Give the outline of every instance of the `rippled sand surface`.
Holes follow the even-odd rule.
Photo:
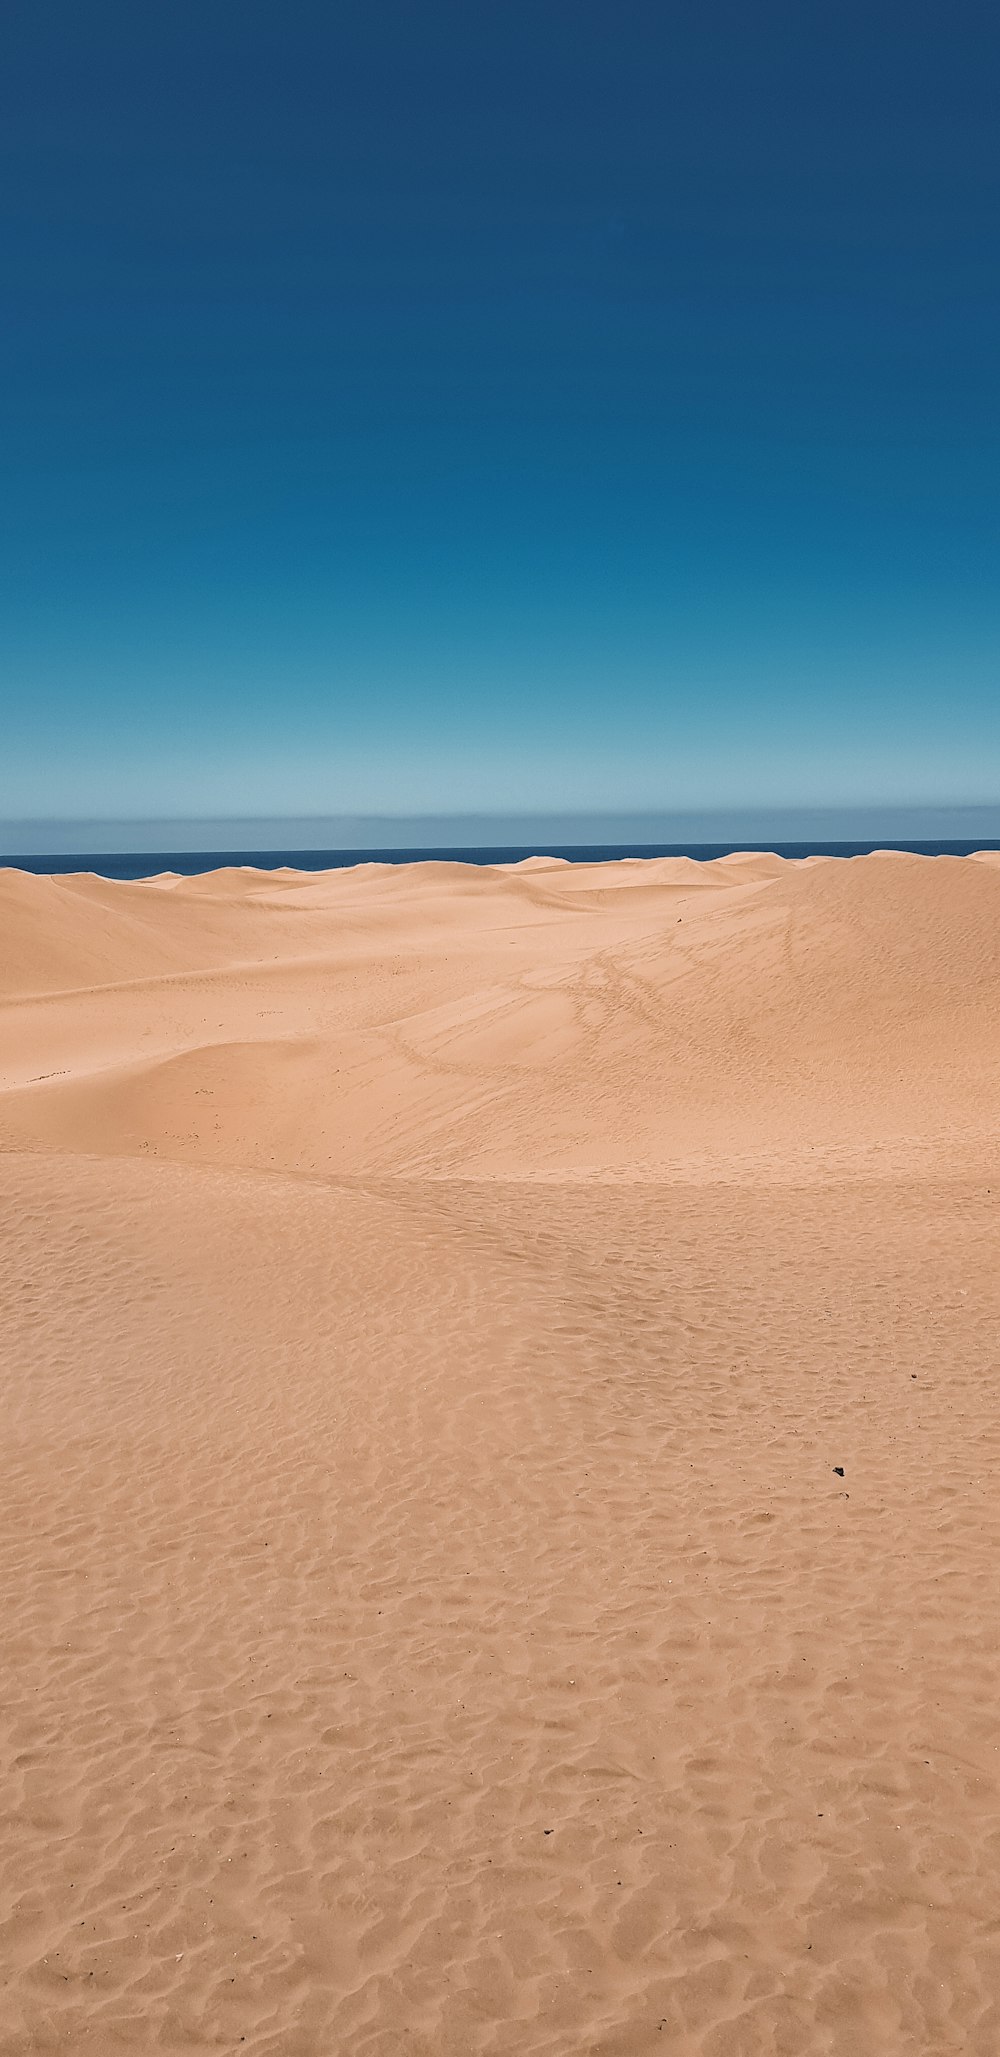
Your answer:
[[[0,874],[0,1547],[4,1688],[0,1700],[0,2053],[253,2051],[275,2057],[676,2052],[688,2057],[993,2053],[1000,2047],[1000,1643],[1000,1412],[1000,868],[988,860],[854,860],[382,868],[315,877],[237,873],[129,885]]]

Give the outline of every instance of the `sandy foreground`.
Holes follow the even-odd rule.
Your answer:
[[[319,875],[242,871],[126,884],[0,872],[0,1590],[0,2053],[251,2051],[273,2057],[869,2056],[1000,2051],[1000,861],[882,855],[861,859],[382,867]]]

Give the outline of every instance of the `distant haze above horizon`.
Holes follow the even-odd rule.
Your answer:
[[[999,840],[1000,804],[964,807],[742,809],[636,813],[355,816],[201,819],[0,822],[0,862],[8,858],[112,853],[283,852],[319,850],[468,849],[676,844],[685,847],[730,843],[787,845],[799,842],[849,842],[883,838],[888,842]]]
[[[392,0],[368,10],[230,0],[146,10],[48,0],[5,24],[0,417],[4,683],[0,818],[11,825],[200,823],[210,843],[238,822],[657,819],[843,809],[876,826],[888,810],[1000,801],[999,409],[1000,323],[1000,20],[984,5],[812,8],[731,0],[477,7]]]

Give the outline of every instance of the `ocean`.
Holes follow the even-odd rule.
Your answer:
[[[747,842],[671,844],[643,843],[364,849],[297,849],[130,852],[0,856],[0,864],[39,874],[93,873],[111,879],[136,881],[165,871],[193,877],[219,868],[244,866],[264,870],[286,868],[316,872],[365,864],[401,864],[432,860],[478,865],[511,864],[539,854],[576,863],[683,856],[705,862],[739,851],[773,852],[791,860],[815,855],[851,858],[885,848],[928,856],[966,856],[979,849],[1000,850],[1000,841],[981,838],[972,840]]]

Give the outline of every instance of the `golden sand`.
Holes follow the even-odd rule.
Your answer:
[[[856,860],[382,865],[323,875],[239,871],[127,884],[0,872],[0,1568],[4,1636],[0,1725],[0,2054],[249,2051],[260,2057],[884,2057],[994,2057],[1000,2046],[1000,1490],[1000,864],[884,854]]]

